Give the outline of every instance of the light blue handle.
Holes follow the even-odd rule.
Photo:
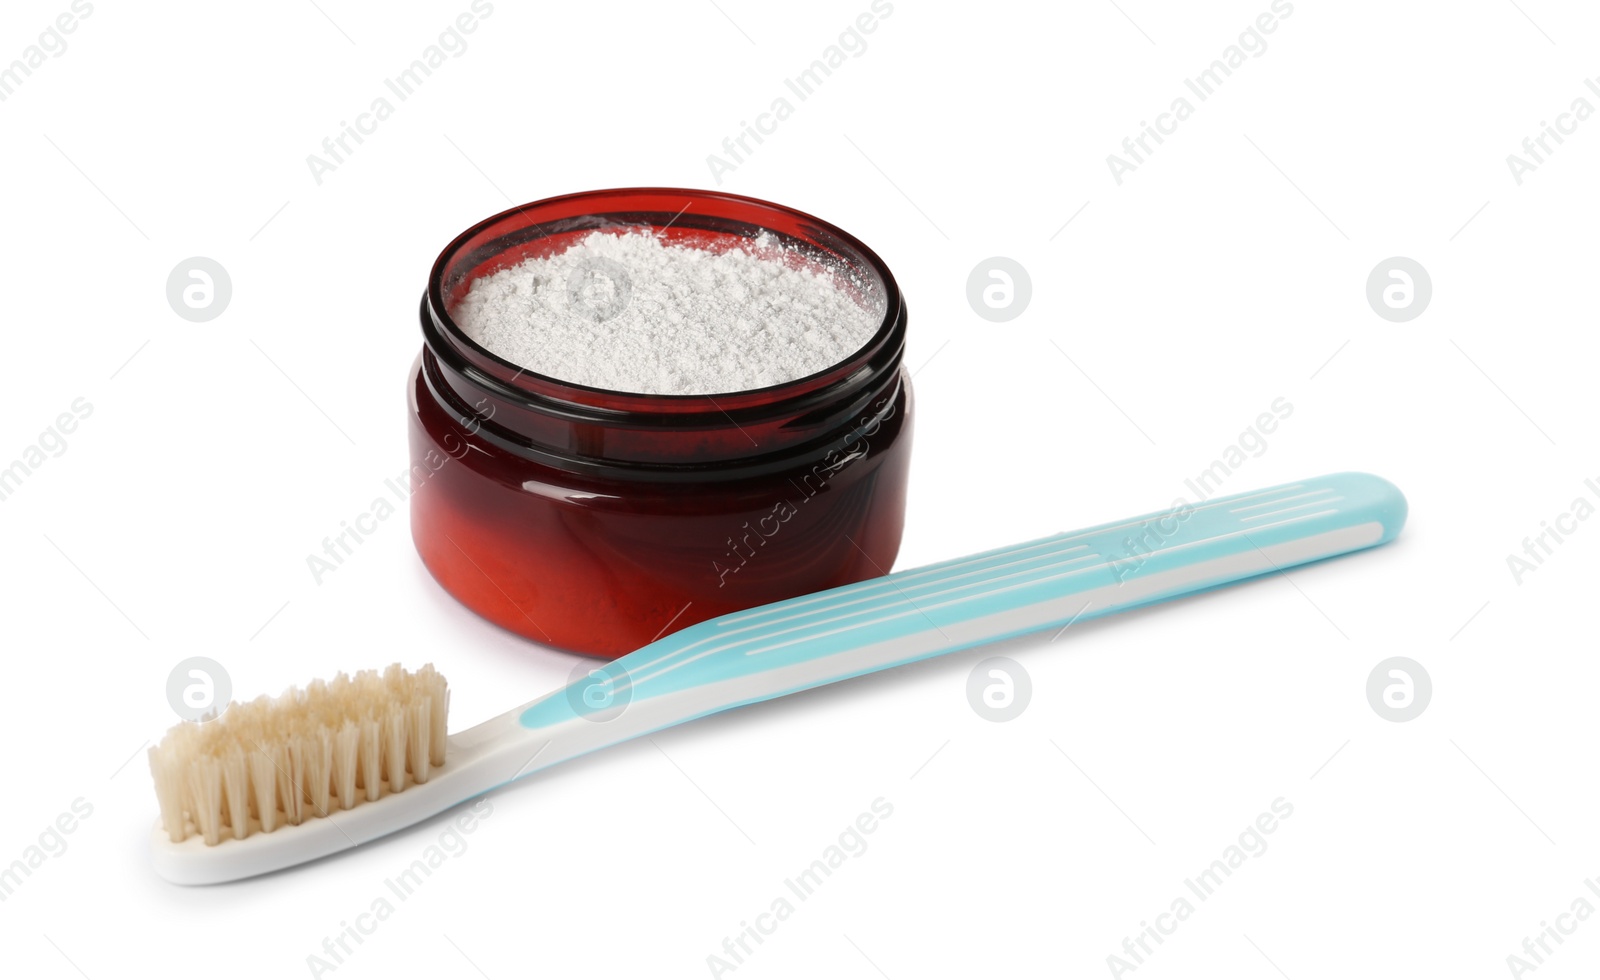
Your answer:
[[[531,729],[602,711],[641,712],[650,729],[885,668],[1215,587],[1269,572],[1385,543],[1398,535],[1407,514],[1406,500],[1392,483],[1367,473],[1344,473],[1198,503],[962,558],[731,614],[691,626],[597,669],[589,678],[527,707],[519,721]]]

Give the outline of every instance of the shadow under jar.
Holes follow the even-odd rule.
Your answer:
[[[496,215],[467,230],[445,249],[434,266],[420,312],[425,345],[412,370],[409,386],[412,532],[421,560],[444,589],[479,615],[525,637],[592,656],[615,657],[698,621],[890,572],[901,542],[911,439],[911,392],[903,359],[907,314],[899,289],[882,261],[856,238],[810,215],[756,199],[699,190],[618,189],[555,197]],[[817,374],[764,388],[707,395],[638,394],[587,387],[520,369],[472,341],[450,317],[474,280],[531,259],[557,255],[594,232],[652,231],[666,244],[720,250],[778,242],[787,262],[828,276],[881,322],[866,345]]]

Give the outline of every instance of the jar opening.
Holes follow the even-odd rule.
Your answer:
[[[903,347],[903,331],[896,337],[897,321],[903,319],[899,290],[883,261],[852,236],[808,214],[755,199],[706,191],[663,188],[598,191],[553,198],[502,212],[466,230],[441,253],[429,279],[423,328],[434,354],[537,402],[543,400],[607,410],[673,414],[704,411],[710,398],[723,410],[759,405],[849,378],[883,346]],[[826,277],[843,294],[878,324],[864,343],[837,362],[803,377],[759,387],[705,394],[647,394],[592,386],[542,374],[506,360],[469,336],[452,316],[474,281],[533,259],[551,258],[567,251],[596,232],[614,235],[647,232],[666,245],[701,249],[715,253],[736,249]]]
[[[557,197],[504,212],[469,228],[443,251],[433,268],[420,313],[425,342],[421,378],[436,400],[459,420],[464,433],[528,458],[627,477],[635,471],[693,477],[703,469],[736,464],[753,472],[779,468],[798,455],[822,453],[850,429],[892,405],[900,391],[907,313],[896,283],[883,261],[852,236],[805,213],[750,198],[704,191],[668,189],[618,189]],[[810,375],[768,386],[715,394],[644,394],[593,387],[539,374],[505,360],[471,339],[449,314],[477,277],[535,258],[559,254],[594,232],[625,235],[645,228],[673,243],[712,249],[773,249],[807,269],[824,271],[857,304],[871,311],[877,325],[865,343],[841,360]]]

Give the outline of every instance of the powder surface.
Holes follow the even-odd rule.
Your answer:
[[[619,391],[652,394],[715,394],[763,387],[798,379],[835,365],[863,346],[881,323],[881,311],[863,307],[828,274],[795,267],[771,236],[755,238],[748,250],[737,248],[722,252],[662,243],[655,235],[637,230],[619,234],[595,231],[561,254],[528,260],[473,281],[450,314],[467,336],[502,358],[534,372],[570,382]]]

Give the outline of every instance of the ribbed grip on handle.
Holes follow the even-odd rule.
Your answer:
[[[1395,485],[1369,474],[1344,473],[1198,503],[882,577],[701,622],[596,670],[589,680],[529,706],[520,720],[528,728],[552,724],[590,711],[632,713],[644,730],[916,660],[1170,598],[1386,542],[1400,532],[1407,503]]]

